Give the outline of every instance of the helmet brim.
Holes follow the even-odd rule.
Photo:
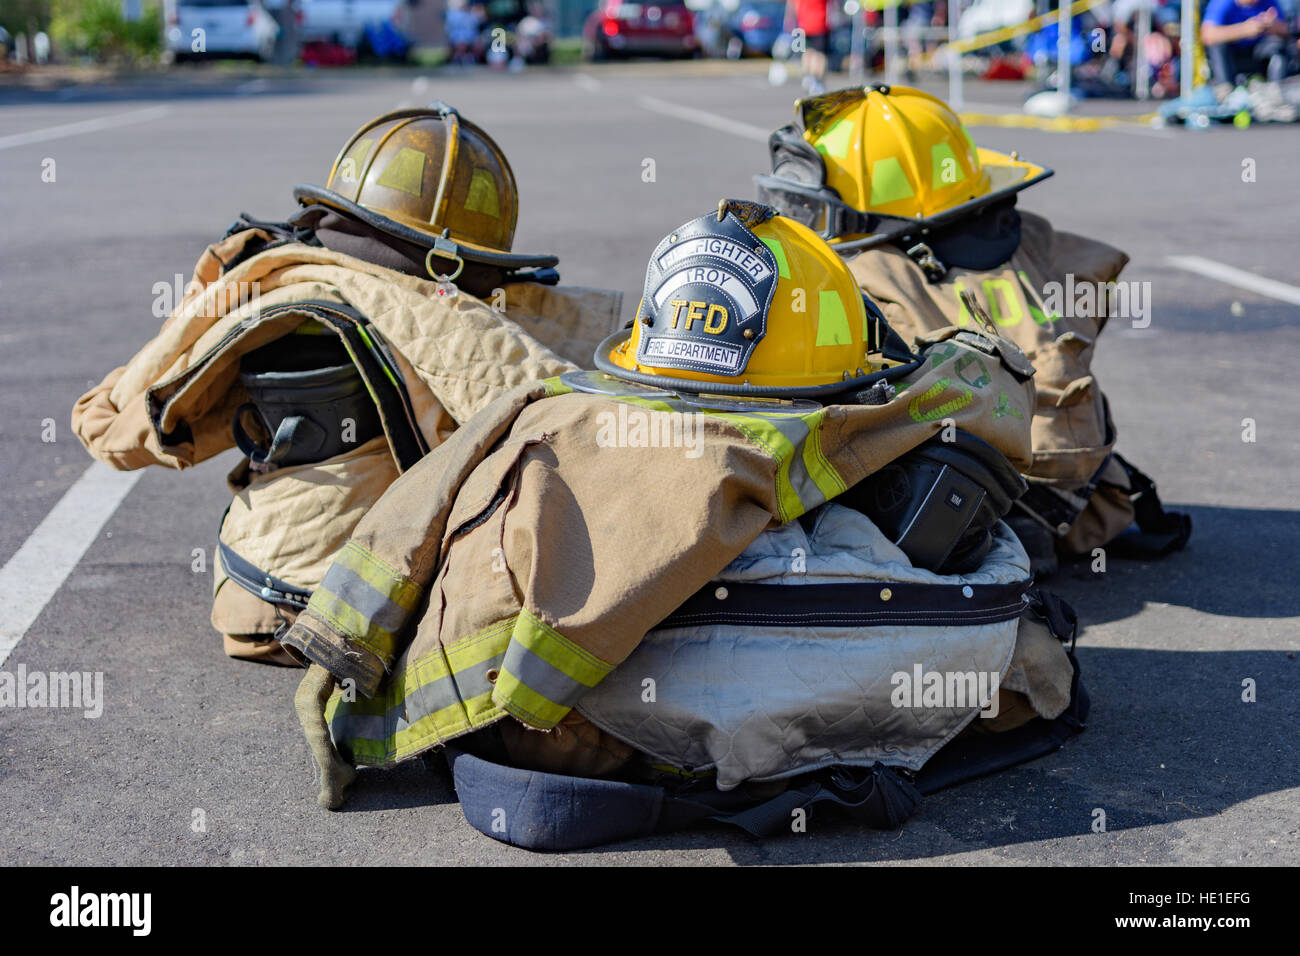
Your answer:
[[[438,235],[431,230],[427,232],[419,230],[368,209],[329,189],[309,184],[298,184],[293,187],[294,196],[301,206],[321,205],[357,219],[376,229],[401,240],[431,249]],[[510,270],[555,267],[559,261],[557,256],[547,254],[533,255],[504,252],[456,238],[449,240],[455,244],[458,255],[468,262]]]
[[[628,369],[616,363],[609,357],[616,348],[630,341],[633,329],[622,329],[605,338],[598,346],[593,359],[598,370],[609,375],[638,384],[678,392],[727,396],[741,396],[782,399],[823,399],[869,388],[879,381],[892,381],[905,376],[921,366],[921,359],[862,376],[815,386],[758,386],[727,382],[716,382],[645,373],[635,369]]]
[[[988,192],[958,205],[927,217],[912,218],[881,216],[880,231],[861,238],[849,240],[832,239],[827,241],[841,255],[858,252],[891,242],[905,236],[922,235],[927,231],[950,225],[1054,175],[1052,169],[1012,159],[1011,157],[980,148],[981,160],[989,176],[991,187]]]

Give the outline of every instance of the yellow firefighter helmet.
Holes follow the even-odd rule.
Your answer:
[[[1051,171],[1016,157],[976,146],[958,116],[938,98],[909,87],[879,85],[867,88],[842,90],[796,102],[797,123],[775,132],[771,138],[772,175],[758,177],[760,199],[805,223],[829,241],[845,241],[885,230],[890,219],[916,222],[947,221],[975,212],[1051,175]]]
[[[724,199],[717,210],[681,226],[657,245],[649,262],[643,296],[631,328],[608,338],[594,356],[601,371],[633,382],[686,392],[777,397],[814,397],[867,387],[889,362],[875,345],[882,337],[883,316],[863,294],[840,256],[807,228],[758,203]]]

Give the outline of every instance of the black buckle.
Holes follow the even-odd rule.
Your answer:
[[[906,250],[906,254],[920,267],[930,283],[938,283],[943,279],[948,270],[945,264],[938,260],[931,248],[923,242],[919,242]]]

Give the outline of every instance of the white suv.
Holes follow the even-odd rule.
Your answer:
[[[264,61],[271,60],[280,28],[259,0],[165,0],[166,47],[178,61],[216,54],[250,55]]]

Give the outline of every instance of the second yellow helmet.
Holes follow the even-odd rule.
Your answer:
[[[910,87],[877,85],[872,87],[843,90],[798,101],[796,105],[797,123],[777,131],[771,136],[772,175],[758,177],[759,199],[794,217],[830,241],[844,241],[886,230],[892,220],[919,222],[947,220],[975,211],[1051,175],[1051,170],[976,145],[959,118],[942,100]]]
[[[887,329],[880,311],[865,298],[843,260],[826,243],[806,227],[758,203],[724,199],[718,210],[680,226],[658,244],[649,261],[643,296],[632,327],[603,342],[594,359],[601,371],[631,381],[673,390],[724,395],[814,398],[871,386],[884,370],[912,359],[900,340],[891,360],[881,353]]]

